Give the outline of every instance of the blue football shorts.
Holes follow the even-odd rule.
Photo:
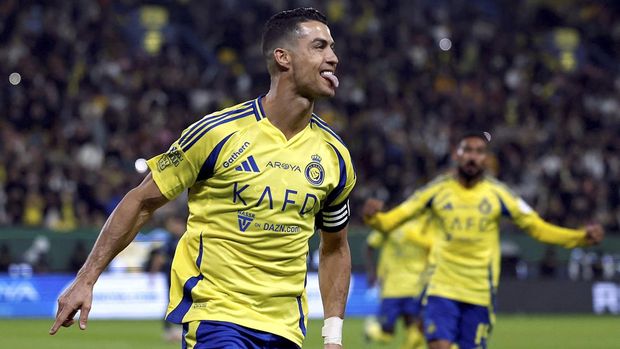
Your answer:
[[[435,340],[447,340],[458,345],[460,349],[487,349],[487,339],[490,328],[490,315],[488,307],[461,302],[441,297],[433,296],[429,296],[423,312],[424,333],[428,342]]]
[[[404,316],[409,316],[413,318],[419,317],[421,308],[420,299],[416,297],[403,297],[401,298],[383,298],[380,305],[379,314],[379,321],[383,330],[390,333],[394,331],[395,324],[399,317]]]
[[[278,335],[241,326],[233,323],[220,321],[196,321],[183,324],[183,331],[182,348],[185,349],[300,349],[300,347],[291,341]]]

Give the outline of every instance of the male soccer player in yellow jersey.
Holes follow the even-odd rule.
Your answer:
[[[582,229],[566,229],[544,222],[532,208],[500,182],[484,175],[487,146],[487,139],[480,133],[469,133],[461,138],[455,153],[457,170],[455,174],[441,176],[419,190],[402,204],[387,212],[381,212],[383,204],[380,200],[370,199],[364,204],[363,214],[367,223],[380,231],[389,232],[406,220],[424,211],[430,211],[438,220],[442,233],[435,241],[432,252],[432,272],[426,292],[426,303],[423,318],[425,335],[431,349],[448,349],[452,343],[457,343],[460,349],[486,348],[486,338],[491,322],[493,301],[499,278],[499,221],[502,216],[507,217],[538,240],[570,247],[593,244],[601,241],[604,235],[602,227],[597,224],[591,224]]]
[[[335,72],[338,61],[325,16],[313,9],[300,8],[275,14],[266,24],[263,34],[262,47],[271,78],[270,90],[266,95],[208,115],[189,126],[167,152],[147,161],[151,172],[139,186],[128,193],[107,221],[87,261],[68,290],[60,298],[56,320],[49,333],[54,334],[61,325],[70,326],[77,311],[81,311],[80,327],[85,329],[92,298],[93,285],[110,260],[128,244],[155,210],[188,189],[189,216],[186,231],[178,244],[172,267],[172,281],[167,319],[184,325],[184,348],[300,348],[305,337],[308,313],[305,288],[308,241],[317,226],[321,231],[319,281],[326,321],[322,331],[326,348],[341,348],[342,326],[350,278],[350,254],[346,236],[349,217],[348,197],[355,184],[355,176],[347,148],[326,123],[312,112],[316,98],[333,96],[338,85]]]
[[[402,316],[407,332],[406,338],[401,348],[406,349],[424,348],[424,341],[423,336],[418,327],[421,307],[420,298],[426,282],[424,277],[428,260],[428,252],[431,247],[434,233],[432,218],[431,214],[424,214],[407,222],[387,235],[375,230],[367,238],[367,270],[371,284],[376,278],[381,292],[381,302],[378,317],[379,321],[368,319],[365,328],[365,333],[368,339],[375,342],[384,343],[390,342],[393,338],[396,322]],[[378,267],[374,267],[374,250],[379,250]]]

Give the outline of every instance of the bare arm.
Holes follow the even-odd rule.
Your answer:
[[[349,288],[351,271],[351,259],[347,235],[347,229],[345,226],[341,231],[334,233],[321,232],[321,237],[319,267],[319,283],[324,312],[324,318],[338,317],[343,320]],[[333,344],[326,344],[324,349],[331,348],[341,348],[341,346]]]
[[[55,334],[61,325],[65,327],[71,326],[74,322],[73,318],[79,309],[80,313],[80,328],[85,329],[92,301],[92,292],[95,282],[114,257],[119,253],[133,240],[140,229],[148,220],[157,209],[169,201],[162,195],[150,173],[140,185],[128,192],[105,223],[94,246],[85,263],[68,289],[59,297],[58,306],[55,322],[50,330],[50,334]]]

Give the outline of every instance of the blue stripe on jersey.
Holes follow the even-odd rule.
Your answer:
[[[203,118],[190,127],[190,128],[179,140],[179,145],[182,147],[191,139],[202,129],[208,125],[223,119],[230,115],[242,113],[254,108],[246,103],[238,108],[224,113],[214,114],[208,115]]]
[[[264,95],[259,97],[256,100],[256,104],[260,113],[260,118],[266,118],[266,115],[262,106],[262,100],[264,97]]]
[[[201,261],[202,263],[203,249],[203,236],[202,231],[200,235],[199,247],[198,256],[196,261],[196,265],[200,273]]]
[[[185,153],[199,140],[209,131],[214,128],[220,125],[225,124],[232,121],[246,117],[254,114],[252,107],[248,111],[242,114],[234,114],[225,119],[221,119],[216,123],[212,124],[208,127],[206,125],[200,129],[200,133],[189,143],[182,148]]]
[[[316,114],[312,114],[311,122],[312,121],[314,121],[318,126],[326,131],[334,137],[342,144],[346,146],[343,141],[329,126],[326,122],[319,118]]]
[[[501,208],[501,212],[502,216],[510,218],[512,218],[512,216],[510,213],[510,212],[505,204],[501,198],[499,194],[496,193],[498,199],[500,203]]]
[[[254,100],[253,106],[254,108],[257,121],[259,121],[264,118],[266,117],[262,107],[262,103],[261,101],[264,96],[260,96]]]
[[[259,173],[257,172],[261,172],[260,171],[257,165],[253,156],[249,156],[247,160],[252,168],[253,171]]]
[[[215,171],[215,164],[223,147],[226,142],[236,131],[226,137],[216,145],[203,164],[201,168],[197,177],[196,182],[202,181],[212,177]]]
[[[495,313],[497,308],[496,307],[496,294],[493,283],[493,269],[491,264],[490,263],[488,267],[489,281],[490,298],[491,302],[490,304],[491,312]]]
[[[301,296],[298,296],[297,299],[300,316],[300,323],[299,321],[300,326],[299,326],[301,331],[305,338],[307,330],[305,329],[303,309],[301,302]],[[306,268],[306,270],[304,280],[304,289],[306,289],[307,283],[307,278],[308,272]],[[306,253],[306,264],[308,261],[308,253]]]
[[[170,312],[166,318],[166,320],[171,322],[180,324],[186,314],[189,310],[193,303],[192,291],[195,286],[203,279],[203,276],[200,272],[200,266],[202,261],[203,249],[203,237],[201,232],[199,247],[198,256],[196,260],[196,266],[198,267],[200,275],[189,278],[185,283],[183,287],[183,297],[180,303]]]
[[[181,301],[174,310],[170,312],[166,318],[167,321],[179,324],[181,323],[185,315],[189,310],[193,303],[192,293],[191,295],[192,290],[197,284],[201,280],[203,279],[203,274],[198,276],[192,277],[187,280],[183,287],[183,297]]]
[[[325,207],[329,207],[336,198],[341,194],[345,187],[347,179],[346,167],[345,162],[341,154],[333,144],[328,143],[333,149],[336,153],[339,161],[340,177],[338,185],[331,191],[326,200]]]
[[[302,306],[301,300],[301,296],[296,296],[299,312],[300,314],[299,327],[304,337],[306,336],[306,329],[304,321],[305,319]]]
[[[424,207],[428,209],[429,208],[431,208],[434,200],[436,196],[437,195],[433,196],[428,200],[428,201]]]
[[[187,349],[187,344],[186,337],[188,333],[189,329],[189,323],[183,323],[182,342],[182,349]]]

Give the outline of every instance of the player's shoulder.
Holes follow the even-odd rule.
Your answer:
[[[491,190],[495,191],[515,197],[517,197],[517,194],[505,183],[493,176],[489,175],[485,175],[484,180],[484,181]]]
[[[208,140],[216,144],[222,139],[226,137],[245,126],[253,124],[263,118],[257,107],[257,99],[253,99],[216,111],[205,116],[196,121],[184,130],[179,140],[179,145],[185,152],[197,143],[204,142]]]
[[[317,115],[318,114],[313,113],[311,119],[311,126],[317,133],[323,141],[331,145],[336,148],[339,152],[347,154],[347,157],[349,157],[349,153],[348,149],[346,145],[342,139],[333,129],[329,124]]]
[[[446,173],[437,176],[425,185],[420,188],[419,190],[424,190],[437,188],[441,188],[452,183],[454,183],[454,175],[450,173]]]

